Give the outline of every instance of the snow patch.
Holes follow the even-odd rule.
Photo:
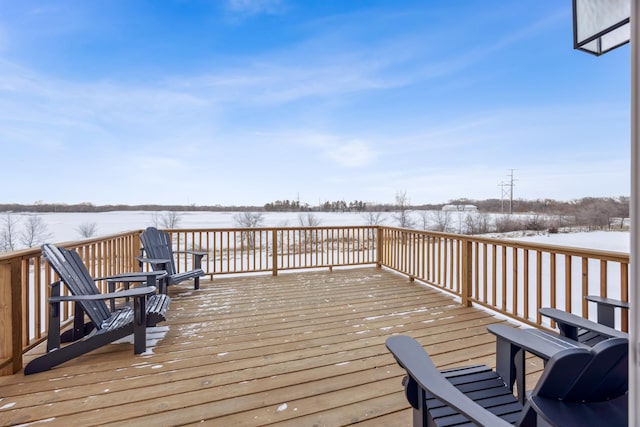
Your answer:
[[[16,427],[24,427],[33,425],[37,424],[53,422],[56,419],[54,418],[50,418],[46,419],[40,420],[33,422],[24,424],[16,425]]]
[[[146,327],[146,351],[141,354],[144,355],[153,355],[153,349],[166,335],[169,330],[169,326],[162,326],[158,327]],[[125,343],[134,344],[134,336],[135,335],[131,334],[127,336],[113,342],[112,344],[120,344]]]
[[[278,413],[279,412],[285,411],[288,407],[289,406],[285,403],[281,405],[277,408]]]

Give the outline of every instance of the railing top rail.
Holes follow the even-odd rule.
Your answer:
[[[560,253],[573,256],[587,257],[618,262],[624,262],[629,260],[629,253],[621,252],[600,250],[541,243],[521,241],[509,238],[487,237],[432,231],[418,230],[394,227],[379,226],[384,229],[399,231],[445,238],[464,241],[468,241],[493,245],[513,247],[523,249],[536,250],[553,253]]]
[[[245,231],[262,231],[285,230],[305,230],[328,229],[354,229],[359,228],[376,229],[380,228],[379,226],[365,225],[337,226],[333,225],[321,225],[317,226],[276,226],[254,227],[224,227],[202,228],[185,228],[163,229],[163,231],[174,233],[185,232],[189,233],[198,232],[222,232]]]
[[[84,246],[104,241],[141,233],[143,230],[132,230],[88,239],[55,243],[55,245],[60,247],[69,248]],[[40,245],[33,247],[4,253],[0,253],[0,261],[7,259],[10,259],[18,257],[27,257],[36,255],[41,252]]]
[[[173,233],[216,232],[232,232],[286,230],[288,231],[297,230],[332,229],[384,229],[446,238],[451,239],[496,245],[504,245],[521,249],[535,250],[553,253],[560,253],[573,256],[588,257],[619,262],[627,262],[630,254],[622,252],[600,250],[522,241],[495,237],[485,237],[442,232],[411,229],[387,226],[365,225],[341,226],[322,225],[318,226],[257,227],[253,228],[238,227],[214,228],[190,228],[166,229],[164,230]],[[131,230],[115,234],[83,240],[62,242],[55,244],[62,247],[70,248],[88,245],[102,241],[142,232],[142,230]],[[40,251],[39,246],[0,254],[0,261],[23,257],[30,257],[37,256]]]

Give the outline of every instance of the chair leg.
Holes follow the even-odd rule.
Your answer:
[[[25,375],[41,372],[52,368],[60,364],[96,349],[125,336],[129,335],[132,331],[130,327],[104,333],[96,334],[89,338],[82,340],[73,342],[73,343],[44,354],[33,360],[25,367],[24,371]]]
[[[140,354],[146,352],[146,311],[145,302],[146,298],[134,298],[134,314],[133,318],[134,326],[133,324],[134,332],[134,354]]]

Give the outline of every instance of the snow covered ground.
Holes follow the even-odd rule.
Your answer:
[[[630,253],[630,233],[627,231],[594,231],[592,232],[566,233],[550,234],[513,238],[517,240],[555,245],[567,246],[617,252]]]
[[[167,212],[131,211],[115,211],[100,213],[46,213],[38,214],[46,225],[51,237],[50,241],[56,243],[84,239],[78,229],[83,224],[95,224],[97,232],[93,237],[98,237],[136,229],[143,229],[154,224],[154,216],[161,216]],[[179,212],[179,221],[178,228],[218,228],[237,227],[234,217],[238,212]],[[365,215],[358,213],[313,213],[320,221],[320,225],[328,226],[339,225],[361,225],[366,224]],[[298,212],[278,212],[276,213],[264,213],[262,226],[299,226]],[[21,229],[26,216],[31,214],[16,214],[11,215],[19,220],[18,229]],[[387,223],[392,224],[391,215],[387,214],[388,218]]]
[[[50,235],[49,242],[58,243],[84,239],[78,229],[83,224],[95,224],[97,232],[93,237],[98,237],[136,229],[142,229],[154,224],[154,216],[163,215],[165,212],[133,211],[115,211],[100,213],[46,213],[38,214],[42,219]],[[585,233],[563,233],[510,238],[524,241],[629,253],[630,237],[629,232],[598,231]],[[180,212],[179,228],[217,228],[236,227],[235,212]],[[363,225],[368,223],[367,213],[330,213],[312,213],[322,226],[338,226]],[[263,213],[263,226],[298,226],[300,213],[296,212]],[[397,224],[392,213],[381,213],[385,225],[393,226]],[[18,221],[17,228],[22,229],[27,216],[32,214],[20,214],[16,213],[11,216]],[[414,220],[418,222],[418,217],[414,215]]]

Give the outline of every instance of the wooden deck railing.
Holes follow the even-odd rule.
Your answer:
[[[343,227],[295,227],[248,229],[193,229],[170,230],[175,247],[179,251],[194,249],[205,251],[210,255],[203,261],[204,269],[212,275],[221,274],[260,272],[272,272],[276,275],[278,271],[310,268],[363,265],[377,263],[376,244],[378,228],[374,226],[348,226]],[[184,254],[179,259],[180,269],[188,269],[191,265],[190,257]]]
[[[211,275],[269,272],[275,275],[284,270],[374,264],[392,269],[457,296],[464,305],[477,304],[531,325],[547,326],[538,314],[538,308],[551,306],[589,317],[584,295],[589,294],[614,297],[628,300],[629,256],[625,254],[441,233],[375,226],[339,227],[292,227],[245,229],[180,229],[170,230],[176,251],[195,249],[209,253],[202,266]],[[0,374],[11,374],[22,369],[22,354],[47,338],[48,285],[56,279],[37,248],[0,255]],[[98,277],[138,270],[136,257],[140,252],[139,230],[112,236],[61,245],[80,253],[93,277]],[[191,257],[180,254],[176,267],[181,271],[191,268]],[[628,330],[628,317],[625,313],[616,320],[619,329]],[[70,320],[73,312],[70,306],[65,309],[63,320]]]
[[[535,326],[549,326],[548,321],[539,315],[538,309],[542,307],[554,307],[596,320],[595,306],[589,311],[584,295],[608,296],[628,301],[629,293],[629,258],[628,254],[523,242],[383,227],[380,230],[382,246],[380,264],[459,296],[464,305],[478,304],[504,315]],[[625,310],[617,318],[616,327],[624,331],[628,331],[628,314]]]

